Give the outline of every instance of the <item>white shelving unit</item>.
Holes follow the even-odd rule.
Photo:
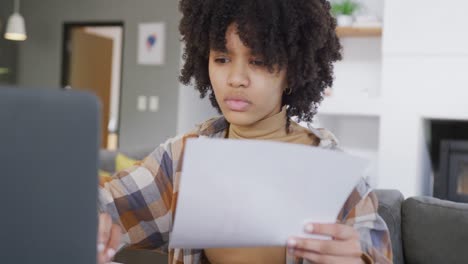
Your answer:
[[[431,2],[432,8],[420,13],[420,6],[428,3],[424,0],[417,0],[409,2],[404,0],[393,0],[380,3],[384,20],[381,38],[378,30],[368,31],[351,29],[341,29],[344,59],[335,66],[336,79],[331,98],[324,98],[314,125],[326,127],[333,132],[341,142],[342,147],[350,153],[368,158],[375,166],[370,171],[370,182],[377,188],[400,190],[407,197],[417,195],[431,195],[432,169],[427,142],[429,133],[427,122],[434,119],[468,121],[468,89],[465,89],[468,79],[466,72],[468,65],[468,34],[461,34],[468,23],[468,18],[462,15],[461,6],[468,9],[468,3],[451,0],[447,2]],[[457,5],[455,12],[449,5]],[[377,1],[373,1],[374,8],[378,5]],[[440,17],[437,21],[433,20],[434,16]],[[456,18],[456,22],[448,22]]]
[[[379,179],[380,135],[380,122],[384,109],[384,105],[381,97],[382,75],[382,36],[383,28],[372,28],[338,27],[337,32],[343,47],[343,60],[335,64],[335,74],[336,78],[332,90],[332,95],[325,97],[318,109],[318,113],[312,125],[316,127],[323,127],[331,131],[338,138],[341,148],[348,153],[370,160],[370,168],[365,174],[370,184],[377,188]],[[372,1],[373,8],[372,13],[377,14],[383,14],[383,0],[378,1]]]
[[[371,185],[376,186],[378,178],[379,136],[380,117],[370,112],[361,112],[356,115],[349,112],[341,112],[338,114],[326,114],[322,113],[317,115],[312,126],[317,127],[324,127],[333,133],[339,141],[340,148],[344,150],[345,152],[365,159],[370,162],[369,170],[363,174]]]
[[[380,98],[351,97],[350,97],[326,97],[322,103],[319,108],[319,114],[332,115],[355,116],[360,116],[379,117],[381,113],[382,102],[381,102]]]

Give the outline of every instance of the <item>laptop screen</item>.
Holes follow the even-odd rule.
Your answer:
[[[0,222],[2,229],[0,237],[0,258],[2,263],[96,263],[97,209],[97,192],[99,109],[97,99],[89,94],[71,91],[47,89],[25,89],[0,87],[0,180],[1,184],[0,199],[2,203]]]

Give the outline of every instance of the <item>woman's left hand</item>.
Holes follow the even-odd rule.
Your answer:
[[[360,245],[359,233],[351,226],[340,224],[307,224],[305,230],[308,234],[326,235],[332,237],[332,240],[322,240],[306,238],[295,237],[288,239],[288,251],[294,255],[315,263],[324,263],[361,264],[365,262],[361,259],[362,253],[361,243]]]

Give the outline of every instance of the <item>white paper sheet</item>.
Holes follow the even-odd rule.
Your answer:
[[[308,236],[304,232],[304,224],[309,222],[326,223],[334,223],[338,214],[347,198],[359,180],[367,162],[359,158],[339,152],[302,145],[267,141],[212,139],[200,138],[188,140],[185,150],[176,214],[170,240],[170,248],[177,248],[251,247],[256,246],[283,246],[291,235]]]

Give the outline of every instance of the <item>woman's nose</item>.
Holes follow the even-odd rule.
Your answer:
[[[240,63],[233,63],[229,73],[228,82],[229,85],[234,88],[244,87],[245,88],[249,86],[249,78],[247,70],[247,66]]]

